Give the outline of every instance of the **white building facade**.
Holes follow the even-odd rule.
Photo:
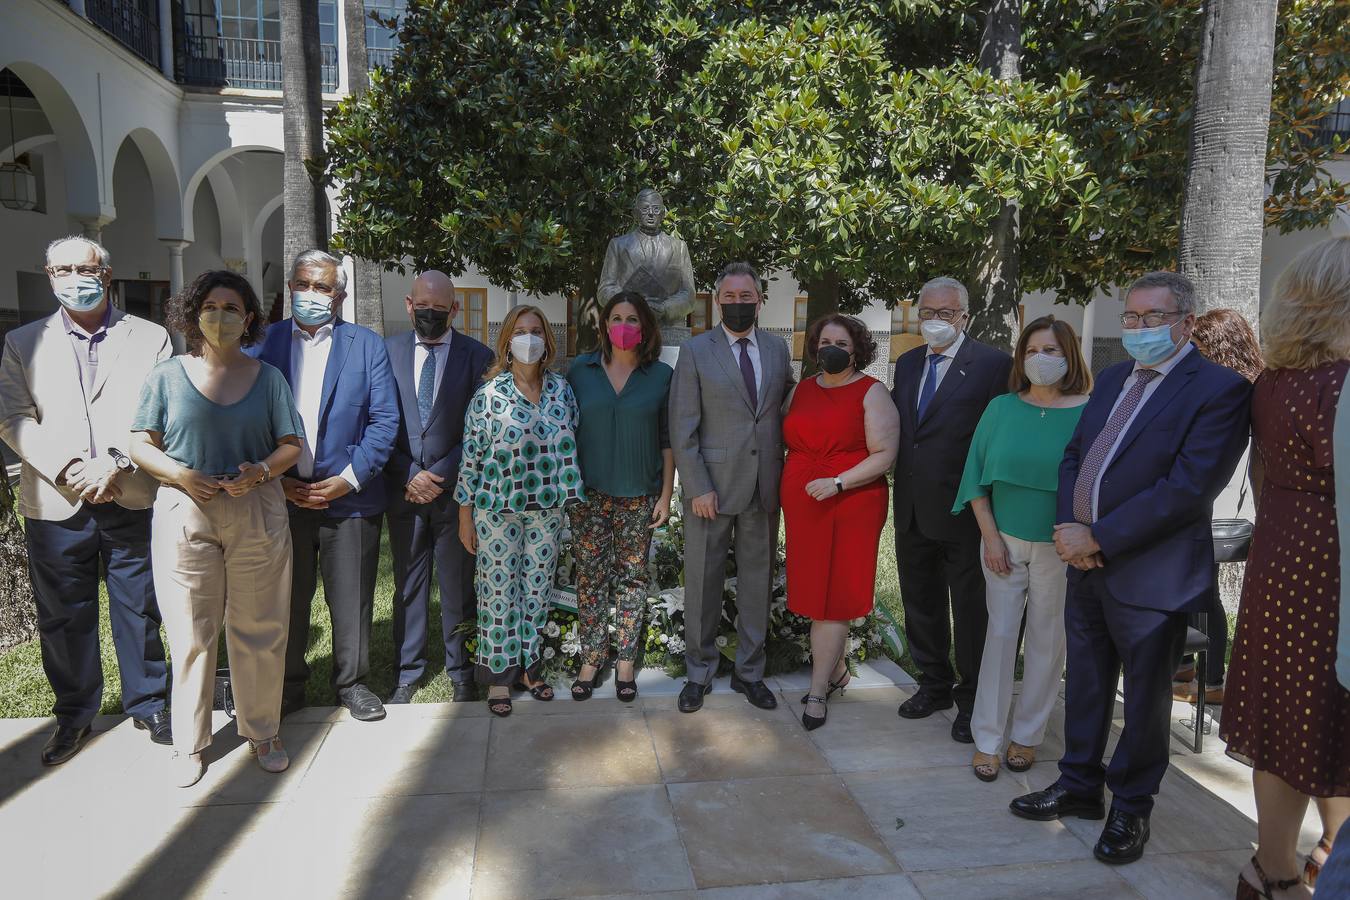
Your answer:
[[[282,257],[282,120],[278,0],[4,0],[0,26],[0,163],[21,163],[32,175],[33,209],[0,208],[0,333],[56,310],[43,270],[43,251],[50,240],[74,232],[99,238],[112,254],[116,303],[129,311],[163,322],[165,300],[185,282],[205,269],[226,267],[242,273],[278,312],[288,264]],[[472,270],[456,280],[464,309],[458,326],[485,341],[493,340],[504,314],[517,302],[532,301],[543,308],[561,339],[567,332],[568,304],[562,296],[528,297],[494,285]],[[1053,295],[1027,295],[1023,308],[1026,320],[1050,311],[1071,322],[1095,349],[1095,368],[1111,360],[1122,302],[1118,291],[1106,292],[1089,307],[1055,305]],[[792,340],[798,356],[805,323],[805,293],[789,277],[772,278],[761,326]],[[336,102],[345,83],[345,33],[336,0],[319,0],[325,102]],[[1262,289],[1266,297],[1280,271],[1299,250],[1328,235],[1350,233],[1350,214],[1343,213],[1329,227],[1282,236],[1272,233],[1265,239]],[[891,311],[878,304],[861,315],[891,358],[918,341],[913,313],[905,303]],[[412,277],[388,273],[382,278],[386,333],[409,329],[403,301]],[[368,22],[365,37],[373,66],[387,61],[395,41],[386,29]],[[404,0],[366,0],[367,10],[397,14]],[[690,325],[704,328],[716,312],[704,297]],[[1350,133],[1350,106],[1344,105],[1332,128]],[[1333,162],[1333,174],[1350,181],[1350,159]],[[886,379],[888,366],[880,359],[873,374]]]

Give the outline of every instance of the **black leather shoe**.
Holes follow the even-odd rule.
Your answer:
[[[164,745],[172,745],[171,720],[169,709],[165,706],[148,717],[134,719],[134,727],[139,730],[147,730],[153,743]]]
[[[415,685],[409,684],[399,684],[394,691],[385,702],[385,705],[405,705],[411,703],[416,689]]]
[[[1048,821],[1071,815],[1090,820],[1098,820],[1105,816],[1103,796],[1087,797],[1071,794],[1057,783],[1043,790],[1030,793],[1014,799],[1010,804],[1010,810],[1017,816],[1031,820]]]
[[[42,750],[41,761],[44,766],[55,766],[67,761],[77,754],[90,734],[92,729],[87,725],[81,728],[58,725],[55,731]]]
[[[959,712],[953,722],[951,729],[951,736],[954,741],[961,743],[969,744],[973,743],[973,737],[971,729],[971,714],[967,712]]]
[[[737,675],[733,673],[729,684],[733,690],[746,695],[749,702],[758,708],[769,710],[777,707],[777,701],[773,693],[762,680],[750,682],[744,681]]]
[[[358,721],[375,721],[383,719],[386,713],[383,705],[375,694],[362,684],[358,684],[338,692],[339,705],[347,709],[353,718]]]
[[[678,708],[680,712],[689,713],[698,711],[703,706],[703,697],[712,690],[711,685],[698,684],[690,680],[682,689],[678,699]]]
[[[950,695],[942,697],[933,692],[921,688],[917,693],[899,705],[898,716],[909,719],[919,719],[928,717],[935,712],[951,708],[954,704]]]
[[[457,681],[452,683],[452,702],[475,702],[479,699],[479,695],[477,686],[474,682],[468,681]]]
[[[1094,856],[1100,861],[1110,864],[1124,864],[1138,860],[1143,855],[1144,847],[1150,836],[1149,817],[1126,812],[1112,807],[1106,825],[1094,849]]]

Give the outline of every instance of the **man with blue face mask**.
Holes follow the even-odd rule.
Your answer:
[[[1249,439],[1249,382],[1236,372],[1207,361],[1189,341],[1195,322],[1195,290],[1189,279],[1171,272],[1154,272],[1137,279],[1128,291],[1122,320],[1122,344],[1133,359],[1103,371],[1061,463],[1055,544],[1070,569],[1066,610],[1065,750],[1055,784],[1012,801],[1013,814],[1038,821],[1068,816],[1108,820],[1093,853],[1102,862],[1117,864],[1138,860],[1150,835],[1149,820],[1154,798],[1168,765],[1171,677],[1181,656],[1188,614],[1205,610],[1212,584],[1213,556],[1211,525],[1213,501],[1227,483]],[[1111,728],[1118,676],[1123,668],[1124,727],[1108,767],[1102,764]],[[1113,793],[1109,817],[1103,803],[1103,785]]]
[[[41,752],[44,765],[58,765],[75,755],[89,736],[91,720],[100,711],[103,686],[98,630],[100,569],[105,572],[112,632],[119,665],[123,708],[156,743],[172,744],[169,710],[166,705],[167,670],[150,563],[150,509],[159,483],[130,460],[131,427],[142,385],[153,366],[172,355],[167,330],[114,308],[107,296],[112,277],[106,249],[80,236],[57,240],[48,247],[46,271],[59,306],[57,313],[9,332],[0,364],[0,436],[22,460],[20,499],[45,672],[55,695],[56,731]]]
[[[304,707],[309,668],[306,659],[312,603],[320,573],[332,621],[332,685],[339,703],[358,721],[380,720],[386,715],[381,701],[365,684],[369,671],[368,653],[380,539],[386,496],[382,471],[390,455],[399,425],[397,392],[383,340],[371,330],[340,318],[347,280],[339,259],[325,252],[311,249],[296,257],[289,284],[292,317],[270,326],[262,343],[245,351],[278,368],[288,378],[306,435],[298,464],[281,479],[288,507],[293,548],[292,594],[282,715]]]

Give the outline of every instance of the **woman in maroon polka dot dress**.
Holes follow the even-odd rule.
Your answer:
[[[1336,408],[1350,361],[1350,238],[1336,238],[1306,251],[1285,271],[1261,318],[1266,369],[1255,384],[1252,405],[1254,449],[1253,482],[1259,494],[1255,531],[1247,567],[1220,730],[1231,755],[1253,766],[1260,847],[1239,880],[1238,898],[1305,897],[1341,823],[1350,817],[1350,692],[1339,684],[1334,671],[1339,612],[1340,581],[1332,438]],[[1296,842],[1309,798],[1315,799],[1323,824],[1323,840],[1300,876]]]

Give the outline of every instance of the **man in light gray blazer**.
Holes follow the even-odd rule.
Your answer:
[[[683,491],[685,540],[685,627],[687,682],[677,702],[682,713],[699,710],[717,672],[719,653],[715,641],[720,620],[727,555],[734,538],[737,576],[738,644],[731,686],[759,708],[774,708],[777,700],[763,681],[772,574],[779,512],[779,484],[783,463],[781,405],[791,381],[790,353],[784,340],[758,329],[755,322],[764,300],[759,275],[749,263],[728,264],[716,280],[715,295],[722,323],[682,344],[668,399],[670,438]]]

